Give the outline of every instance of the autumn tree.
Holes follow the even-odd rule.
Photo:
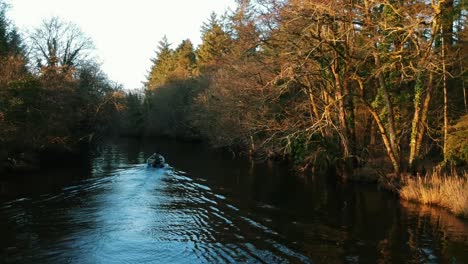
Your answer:
[[[191,113],[194,126],[198,129],[203,137],[216,147],[227,148],[239,152],[249,153],[258,157],[265,157],[277,154],[274,142],[269,138],[275,127],[275,118],[270,110],[279,106],[269,102],[279,94],[270,89],[266,83],[274,77],[274,70],[278,67],[269,65],[266,52],[262,50],[259,30],[256,23],[255,7],[245,0],[237,9],[226,15],[224,22],[226,30],[229,34],[230,46],[216,61],[216,67],[207,72],[208,85],[196,98],[193,111]]]
[[[191,91],[183,102],[193,107],[180,108],[189,109],[190,121],[185,127],[197,128],[202,136],[216,146],[265,154],[269,156],[282,155],[293,160],[298,167],[304,170],[326,164],[331,167],[336,167],[343,176],[351,176],[356,168],[372,165],[372,158],[386,157],[387,161],[380,168],[398,181],[403,173],[416,171],[419,163],[430,152],[444,152],[449,121],[460,118],[460,110],[467,107],[463,75],[465,74],[464,37],[466,30],[462,1],[347,1],[259,0],[255,1],[239,0],[237,8],[220,19],[213,14],[202,30],[202,43],[196,51],[198,71],[195,78],[188,76],[184,79],[199,82],[197,92]],[[173,89],[184,85],[162,85],[173,90],[164,90],[165,98],[174,96],[186,90]],[[158,103],[163,104],[170,101],[161,96]]]

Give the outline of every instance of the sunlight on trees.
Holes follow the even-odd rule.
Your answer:
[[[316,172],[333,168],[344,178],[352,177],[356,170],[375,169],[390,177],[390,181],[399,182],[403,174],[422,172],[425,163],[437,164],[454,159],[451,155],[460,151],[453,147],[453,124],[467,113],[466,70],[466,1],[349,1],[257,0],[253,1],[238,1],[238,7],[222,16],[213,13],[202,26],[202,43],[196,48],[189,39],[173,47],[166,36],[159,42],[142,91],[123,92],[121,87],[109,81],[92,58],[92,42],[79,28],[58,18],[50,18],[31,33],[29,45],[24,44],[13,25],[5,17],[6,7],[3,3],[0,15],[0,108],[1,144],[13,146],[18,141],[35,149],[45,149],[52,146],[62,149],[72,149],[82,142],[112,131],[135,136],[164,136],[208,141],[212,146],[250,155],[259,159],[274,158],[291,160],[297,170]],[[457,153],[456,164],[466,164],[465,156]],[[19,137],[15,132],[20,130],[27,132]],[[32,52],[26,55],[27,45]],[[98,124],[111,124],[103,128]]]
[[[449,124],[466,112],[466,90],[464,82],[466,58],[463,41],[466,37],[466,4],[462,1],[415,1],[410,2],[364,1],[353,2],[338,0],[332,2],[291,0],[287,1],[259,0],[255,1],[239,1],[237,9],[219,19],[214,13],[202,27],[202,43],[196,50],[195,71],[191,74],[180,74],[172,68],[159,66],[156,58],[152,71],[169,69],[170,73],[157,86],[147,86],[146,104],[149,110],[146,120],[149,125],[173,119],[171,124],[183,121],[183,125],[169,131],[191,130],[216,146],[250,153],[260,157],[282,157],[292,159],[300,170],[318,170],[325,164],[337,167],[339,173],[345,177],[352,175],[355,168],[372,165],[372,161],[385,157],[387,161],[378,169],[393,173],[396,181],[403,172],[420,170],[421,161],[429,158],[437,162],[444,160],[445,131]],[[171,51],[172,60],[176,60],[175,52]],[[147,79],[149,84],[153,77],[152,72]]]

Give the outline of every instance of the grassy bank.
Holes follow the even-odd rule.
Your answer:
[[[402,199],[418,202],[423,204],[436,205],[446,208],[455,214],[463,217],[468,218],[468,173],[466,172],[461,173],[453,172],[450,175],[443,173],[439,170],[435,170],[431,173],[429,173],[425,176],[411,177],[405,177],[403,180],[403,186],[400,190],[399,194]]]

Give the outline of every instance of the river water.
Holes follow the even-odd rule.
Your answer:
[[[149,142],[123,140],[104,147],[79,168],[52,170],[43,175],[28,175],[12,180],[0,182],[3,195],[0,201],[0,263],[468,263],[468,223],[440,209],[400,201],[371,185],[345,184],[321,177],[297,179],[285,168],[277,164],[255,163],[211,151],[199,145],[166,140],[153,140]],[[163,169],[148,168],[143,162],[154,150],[157,145],[170,165]]]

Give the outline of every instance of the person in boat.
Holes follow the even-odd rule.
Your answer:
[[[155,168],[160,168],[164,167],[165,161],[164,157],[160,154],[156,152],[155,151],[147,160],[147,164]]]

